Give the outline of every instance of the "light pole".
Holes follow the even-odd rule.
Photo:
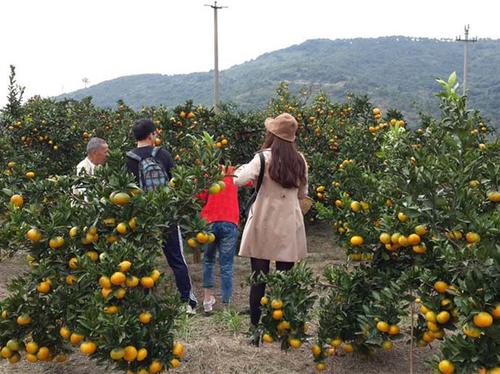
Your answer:
[[[465,32],[465,36],[463,40],[460,36],[456,38],[456,41],[463,42],[464,42],[464,58],[463,79],[463,93],[464,97],[466,95],[467,85],[467,79],[468,57],[468,44],[471,43],[477,42],[477,38],[475,38],[469,39],[469,30],[470,26],[467,24],[464,28]]]
[[[214,11],[214,72],[213,95],[213,101],[214,109],[216,113],[219,111],[220,99],[219,79],[218,56],[218,24],[217,13],[219,9],[228,8],[224,6],[218,6],[215,0],[213,5],[205,4],[205,6],[211,7]]]

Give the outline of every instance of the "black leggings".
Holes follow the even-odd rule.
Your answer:
[[[265,283],[256,283],[251,285],[250,294],[250,311],[251,323],[255,326],[257,326],[260,320],[261,315],[260,302],[261,298],[265,295]],[[262,259],[251,258],[252,279],[255,280],[259,274],[269,274],[270,261]],[[280,262],[276,261],[276,270],[285,271],[290,270],[294,266],[294,262]]]

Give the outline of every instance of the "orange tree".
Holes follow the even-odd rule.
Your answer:
[[[340,233],[344,234],[340,241],[351,253],[361,252],[373,257],[373,262],[352,272],[338,270],[327,278],[332,288],[322,303],[319,340],[320,346],[337,345],[348,336],[353,342],[353,348],[362,351],[378,346],[388,349],[392,347],[391,339],[399,334],[397,323],[404,314],[407,301],[413,302],[415,290],[419,290],[423,304],[415,332],[420,347],[436,339],[445,339],[441,346],[443,360],[435,367],[442,372],[467,372],[498,367],[500,358],[483,347],[498,347],[498,327],[494,316],[499,297],[497,286],[500,267],[498,259],[498,166],[499,161],[498,140],[488,142],[485,136],[487,129],[478,112],[465,110],[465,98],[455,94],[455,78],[452,74],[448,82],[440,81],[444,91],[440,93],[442,116],[438,121],[426,117],[423,127],[414,132],[405,130],[398,118],[386,118],[389,125],[378,147],[372,148],[375,167],[368,162],[353,163],[344,168],[344,180],[352,179],[368,189],[353,202],[351,198],[353,191],[345,189],[336,205],[337,209],[324,204],[318,206],[321,215],[334,220]],[[465,333],[447,337],[446,332],[457,327]],[[346,318],[339,308],[347,308],[356,315]],[[361,198],[370,201],[365,210]],[[367,294],[363,281],[371,288]],[[362,308],[359,300],[360,294],[364,297]],[[314,358],[321,364],[324,356]],[[373,112],[376,117],[380,112],[374,108]],[[334,306],[337,300],[343,305]]]
[[[308,321],[311,317],[312,308],[317,298],[315,290],[318,281],[313,275],[312,270],[303,263],[299,263],[290,270],[285,272],[280,271],[272,272],[267,275],[262,275],[253,281],[266,283],[266,293],[260,301],[262,313],[262,317],[253,337],[257,343],[261,341],[265,343],[280,342],[281,349],[286,350],[290,348],[299,348],[308,336]]]
[[[178,224],[189,230],[197,231],[205,229],[203,221],[192,221],[199,209],[194,196],[219,178],[216,166],[220,152],[216,150],[215,143],[206,133],[202,140],[187,136],[191,144],[186,164],[178,165],[174,172],[175,184],[148,194],[141,193],[123,166],[123,151],[113,151],[107,165],[97,172],[95,177],[56,176],[48,178],[39,174],[27,176],[13,166],[7,182],[11,189],[3,192],[11,196],[4,212],[8,230],[4,230],[2,239],[10,241],[12,245],[19,243],[28,248],[31,271],[11,283],[9,296],[1,302],[2,314],[0,340],[2,356],[14,363],[23,357],[29,361],[63,360],[71,345],[79,345],[82,352],[102,362],[111,362],[124,369],[153,372],[179,365],[183,352],[183,346],[173,341],[172,325],[179,312],[179,304],[171,292],[160,292],[158,285],[164,280],[153,261],[161,247],[163,227]],[[75,193],[74,186],[84,190],[83,194]],[[11,198],[14,194],[22,197],[22,201]]]

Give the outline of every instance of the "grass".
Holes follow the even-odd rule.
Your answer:
[[[215,313],[214,318],[214,322],[215,322],[226,327],[229,331],[235,335],[241,333],[248,324],[247,321],[248,317],[240,314],[239,312],[234,309],[230,307],[227,307]]]

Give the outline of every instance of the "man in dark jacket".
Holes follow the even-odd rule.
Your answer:
[[[164,244],[163,250],[168,263],[173,271],[177,287],[180,293],[182,299],[186,303],[186,312],[190,314],[194,314],[197,303],[197,299],[192,291],[192,287],[187,266],[183,252],[181,232],[179,227],[175,226],[167,231],[167,239]],[[133,134],[137,142],[137,147],[131,151],[141,159],[151,157],[155,148],[156,132],[156,128],[153,122],[147,119],[142,119],[135,122],[132,128]],[[169,179],[172,177],[171,170],[175,164],[169,152],[162,148],[159,148],[154,157],[166,173]],[[133,158],[129,156],[127,159],[127,168],[135,177],[138,184],[140,184],[139,160],[135,157]]]

